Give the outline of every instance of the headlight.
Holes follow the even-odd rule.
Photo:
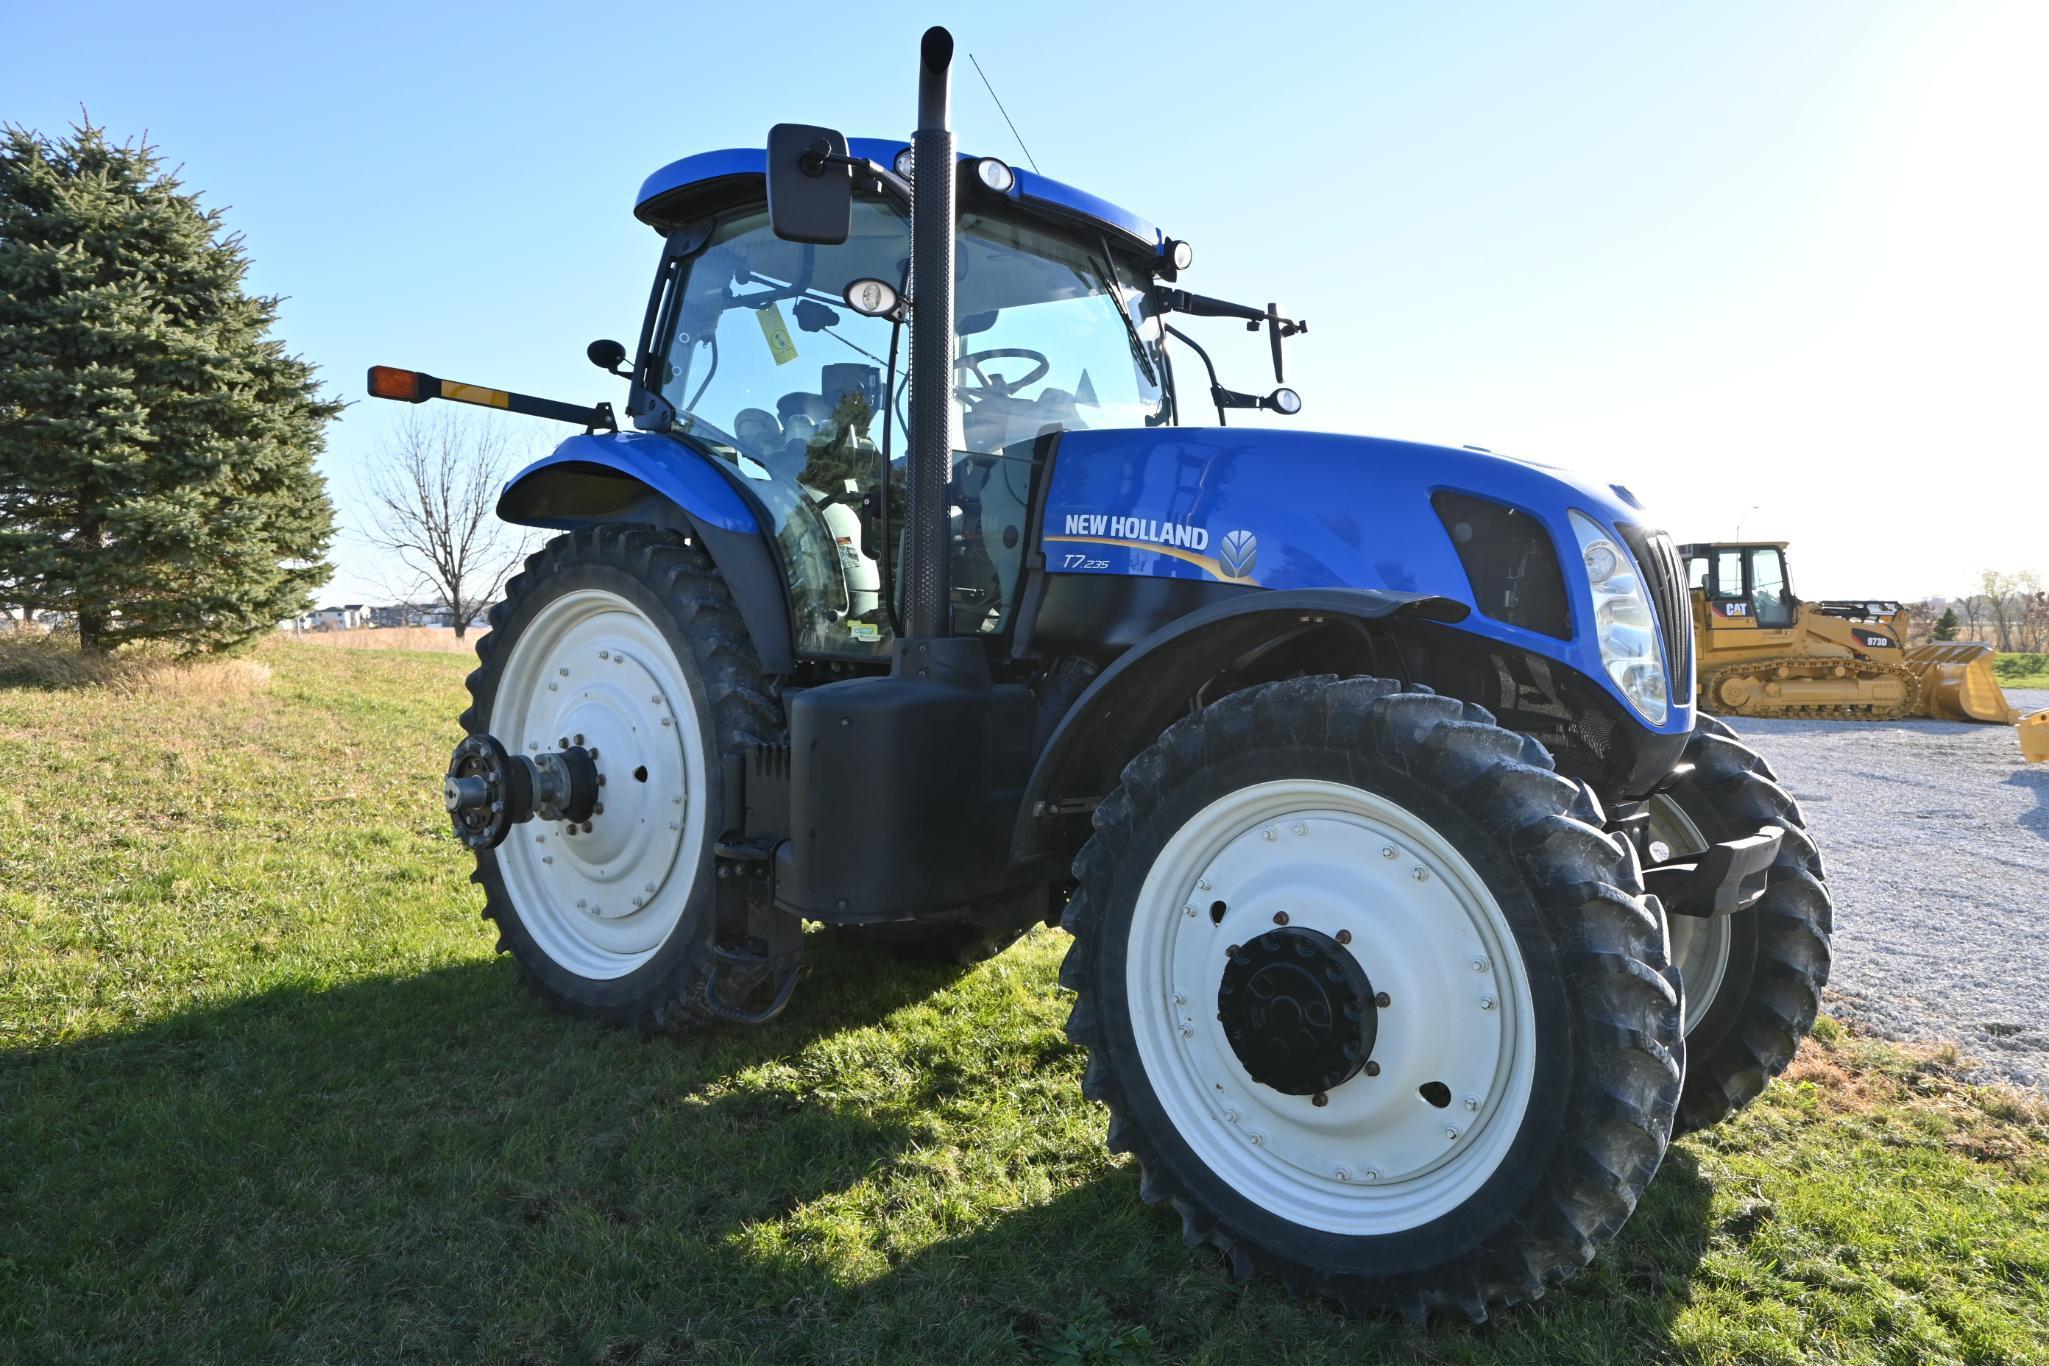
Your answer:
[[[1611,538],[1593,520],[1574,510],[1568,516],[1579,545],[1594,598],[1595,618],[1593,626],[1605,669],[1630,704],[1653,725],[1663,724],[1669,712],[1667,682],[1656,631],[1656,619],[1635,571]]]

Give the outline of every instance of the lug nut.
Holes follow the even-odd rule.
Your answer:
[[[1382,848],[1382,856],[1386,859],[1392,860],[1397,857],[1397,851],[1391,846]]]
[[[567,737],[558,738],[558,748],[566,750],[569,746],[569,741]]]
[[[1474,971],[1479,972],[1487,972],[1489,965],[1486,959],[1482,957],[1477,957],[1473,960],[1471,965]]]
[[[1298,836],[1305,836],[1308,832],[1306,824],[1297,821],[1292,827],[1292,833]]]
[[[1285,911],[1277,912],[1273,915],[1273,922],[1277,925],[1287,925],[1290,919]]]
[[[1480,1006],[1483,1011],[1491,1011],[1495,1009],[1497,1003],[1495,997],[1491,995],[1487,995],[1480,998]]]
[[[1415,880],[1422,881],[1427,880],[1429,875],[1427,870],[1420,866],[1418,866],[1413,869],[1412,875]]]
[[[1326,1107],[1329,1102],[1327,1093],[1320,1091],[1313,1095],[1312,1100],[1313,1107],[1321,1108]]]
[[[1378,1061],[1370,1060],[1364,1066],[1364,1074],[1369,1077],[1374,1077],[1379,1075],[1382,1069]]]
[[[1185,1005],[1187,1002],[1187,997],[1185,993],[1178,991],[1172,994],[1173,1003],[1177,1005]]]
[[[1196,911],[1192,905],[1184,906],[1183,911],[1184,916],[1191,918],[1195,917]]]
[[[1376,994],[1374,999],[1376,1007],[1384,1009],[1390,1006],[1391,1002],[1391,997],[1387,992],[1383,991]]]
[[[1352,933],[1347,929],[1340,929],[1335,936],[1335,941],[1341,945],[1346,945],[1352,942]]]
[[[1338,1181],[1348,1183],[1354,1178],[1350,1168],[1340,1165],[1335,1170],[1335,1176]]]
[[[1454,1141],[1460,1136],[1460,1130],[1453,1126],[1447,1126],[1445,1133],[1448,1141]]]
[[[1209,878],[1205,877],[1199,880],[1197,885],[1199,890],[1207,891],[1212,889],[1212,883]]]
[[[1225,1118],[1227,1122],[1235,1124],[1239,1122],[1241,1117],[1240,1111],[1234,1107],[1228,1107],[1225,1112]]]
[[[1268,828],[1263,833],[1263,838],[1267,841],[1271,842],[1277,840],[1277,831],[1272,828]]]
[[[574,735],[573,740],[575,745],[580,746],[584,744],[585,737],[581,733]]]
[[[1468,1112],[1477,1112],[1480,1105],[1480,1100],[1477,1096],[1469,1095],[1464,1098],[1463,1103]]]
[[[1368,1166],[1362,1174],[1363,1179],[1369,1182],[1374,1182],[1379,1180],[1382,1174],[1379,1168],[1372,1166]]]

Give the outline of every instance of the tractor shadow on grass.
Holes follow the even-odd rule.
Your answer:
[[[1183,1247],[1174,1215],[1143,1204],[1129,1168],[1106,1166],[1099,1128],[1027,1154],[968,1150],[990,1097],[1020,1087],[1022,1123],[1059,1121],[1078,1060],[1043,1024],[998,1041],[944,996],[962,971],[827,942],[785,1019],[765,1028],[643,1041],[540,1009],[500,959],[321,989],[293,988],[188,1012],[130,1033],[0,1056],[0,1302],[37,1307],[0,1333],[25,1358],[203,1359],[1003,1360],[1079,1347],[1079,1360],[1112,1360],[1143,1331],[1158,1359],[1412,1355],[1473,1360],[1635,1360],[1658,1354],[1707,1245],[1709,1188],[1690,1153],[1675,1149],[1625,1234],[1576,1280],[1541,1303],[1479,1328],[1442,1321],[1424,1335],[1388,1318],[1348,1321],[1269,1282],[1235,1284],[1215,1252]],[[891,1016],[940,995],[913,1023]]]
[[[786,1277],[737,1256],[732,1245],[890,1164],[913,1142],[919,1096],[877,1079],[867,1094],[821,1093],[806,1049],[845,1049],[896,1010],[940,992],[966,969],[899,963],[866,950],[827,945],[784,1019],[764,1028],[645,1040],[542,1009],[501,958],[322,988],[286,988],[180,1014],[130,1032],[0,1054],[0,1304],[37,1307],[31,1319],[0,1313],[0,1358],[239,1359],[275,1354],[321,1359],[587,1357],[618,1337],[737,1319],[764,1297],[787,1296]]]

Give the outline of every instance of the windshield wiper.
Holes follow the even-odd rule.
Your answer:
[[[1103,269],[1102,283],[1111,298],[1125,330],[1134,355],[1149,384],[1156,388],[1160,387],[1159,377],[1145,349],[1139,332],[1123,298],[1114,271],[1114,262],[1105,236],[1099,232],[1099,240],[1104,251],[1101,262],[1091,261],[1091,266],[1099,266]]]

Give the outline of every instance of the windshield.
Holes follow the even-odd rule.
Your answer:
[[[903,212],[882,200],[858,200],[848,242],[831,248],[790,243],[773,236],[765,209],[746,209],[717,218],[705,246],[683,269],[658,373],[661,392],[678,412],[677,429],[736,466],[774,517],[798,612],[799,650],[808,653],[865,653],[887,648],[887,613],[881,609],[873,508],[883,465],[883,404],[891,405],[888,455],[900,473],[908,418],[908,334],[900,335],[893,380],[889,377],[893,323],[856,314],[842,302],[846,285],[863,277],[905,284],[909,233]],[[964,212],[957,245],[954,461],[956,630],[1001,630],[1015,589],[1036,437],[1068,429],[1157,425],[1167,420],[1159,326],[1142,275],[1108,258],[1101,245],[1021,220]],[[1138,347],[1110,291],[1115,288],[1136,328]]]

